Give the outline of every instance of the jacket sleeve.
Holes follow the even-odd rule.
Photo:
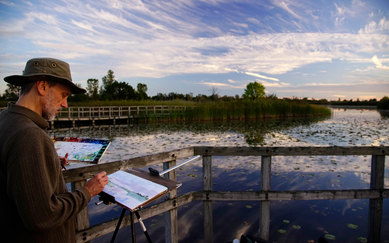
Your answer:
[[[8,154],[7,183],[7,195],[13,199],[19,214],[27,229],[38,231],[42,231],[58,227],[68,220],[74,220],[74,216],[80,212],[87,205],[90,200],[90,193],[84,189],[78,190],[74,192],[68,192],[65,185],[62,174],[59,159],[52,141],[47,134],[38,128],[34,129],[29,129],[10,141]]]

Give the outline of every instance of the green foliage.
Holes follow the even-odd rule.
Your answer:
[[[87,89],[89,96],[93,99],[94,99],[98,98],[99,84],[99,80],[97,79],[88,79],[87,82]]]
[[[389,109],[389,97],[387,96],[383,97],[379,102],[377,107],[379,108],[377,109],[382,109],[386,110]]]
[[[264,97],[265,95],[265,88],[261,83],[255,82],[254,83],[250,83],[247,85],[243,95],[243,98],[246,99],[256,100]]]
[[[7,101],[16,101],[18,99],[21,88],[20,86],[17,86],[7,83],[7,89],[5,91],[3,95],[3,99]]]
[[[321,106],[282,100],[278,99],[273,99],[262,98],[262,99],[253,101],[249,100],[244,100],[209,102],[196,103],[196,106],[186,109],[185,117],[189,120],[247,120],[256,119],[277,118],[315,116],[327,116],[331,115],[331,111],[328,108]]]
[[[138,83],[137,88],[137,96],[139,100],[143,100],[148,98],[147,91],[148,89],[146,84]]]

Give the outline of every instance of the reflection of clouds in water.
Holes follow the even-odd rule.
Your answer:
[[[370,183],[371,160],[371,156],[272,156],[272,172],[275,173],[296,172],[307,173],[340,173],[351,172],[365,182]],[[231,157],[213,158],[213,167],[216,167],[225,171],[232,170],[238,168],[244,169],[251,171],[261,170],[261,157],[250,156],[248,157]],[[386,170],[385,177],[389,178],[389,163],[385,163]],[[385,186],[389,188],[389,180],[385,180]],[[388,155],[385,160],[388,161],[389,157]]]
[[[199,129],[182,128],[178,125],[171,127],[167,125],[155,128],[147,125],[148,130],[140,127],[114,128],[108,130],[113,133],[118,132],[121,136],[114,137],[112,143],[100,163],[120,160],[192,146],[247,146],[247,136],[254,142],[267,146],[312,146],[333,145],[342,146],[365,145],[389,145],[389,119],[382,119],[377,110],[352,110],[334,109],[332,118],[315,123],[307,123],[303,125],[295,124],[281,128],[283,121],[263,121],[267,126],[258,123],[241,126],[243,124],[231,124],[231,128],[225,125],[216,126],[210,123]],[[273,157],[273,163],[272,170],[276,172],[298,171],[303,172],[346,172],[353,171],[366,182],[370,182],[370,164],[371,156],[313,156],[311,157]],[[224,159],[223,163],[231,167],[243,167],[252,166],[252,169],[260,170],[260,163],[251,163],[250,160],[260,162],[260,158],[254,159],[242,157],[233,157]],[[73,130],[64,135],[86,137],[91,136],[87,131],[83,134]],[[389,173],[387,169],[385,184],[389,186]],[[254,129],[258,129],[258,133],[252,133]],[[389,163],[386,163],[386,168],[389,168]]]

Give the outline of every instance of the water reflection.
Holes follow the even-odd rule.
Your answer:
[[[267,120],[260,122],[207,123],[136,124],[132,126],[106,126],[56,130],[51,133],[60,136],[69,136],[103,138],[112,139],[112,144],[102,162],[113,161],[196,145],[219,146],[318,146],[333,145],[342,146],[365,145],[389,145],[389,120],[375,110],[333,109],[333,117],[322,120],[295,119],[283,120]],[[272,202],[271,211],[270,240],[280,242],[307,242],[325,235],[335,236],[335,242],[362,242],[366,237],[368,206],[368,200],[335,200],[333,201],[294,201]],[[370,156],[316,156],[282,157],[272,157],[272,190],[292,190],[361,189],[369,187],[370,177]],[[217,202],[213,204],[214,234],[215,242],[229,242],[243,234],[254,234],[258,231],[259,219],[259,202]],[[260,189],[260,157],[213,157],[213,190],[228,191],[256,191]],[[203,213],[202,202],[194,202],[179,208],[179,242],[200,242],[204,241],[203,226]],[[192,191],[202,190],[201,162],[196,162],[178,170],[176,179],[184,184],[179,190],[179,195]],[[91,224],[95,224],[119,216],[121,210],[116,206],[95,208],[92,203],[90,207]],[[154,242],[164,242],[164,216],[157,216],[145,221]],[[389,200],[385,198],[382,231],[382,241],[389,240],[389,219],[386,215],[389,209]],[[119,242],[130,242],[129,229],[118,235]],[[389,163],[386,157],[385,186],[389,187]],[[145,239],[138,227],[138,239]],[[107,242],[109,236],[94,242]]]

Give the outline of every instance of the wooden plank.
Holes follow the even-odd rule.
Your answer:
[[[266,191],[270,190],[271,184],[271,156],[262,156],[261,159],[261,189],[262,191]]]
[[[194,154],[197,155],[220,156],[289,156],[316,156],[323,155],[321,156],[340,155],[389,155],[389,146],[348,146],[340,147],[336,146],[304,147],[224,147],[218,147],[196,146],[194,149]]]
[[[383,213],[383,198],[378,198],[376,199],[370,199],[369,202],[368,230],[368,242],[381,242],[382,215]],[[371,177],[370,188],[375,190],[384,191],[384,183],[385,161],[385,156],[379,155],[373,155],[371,162]]]
[[[206,191],[211,191],[212,189],[212,157],[210,156],[203,156],[203,167],[202,165],[203,171],[203,190]]]
[[[168,161],[173,161],[180,158],[184,158],[188,157],[193,156],[193,148],[185,148],[183,149],[175,150],[144,156],[133,158],[126,160],[119,161],[100,164],[71,169],[69,169],[63,172],[63,175],[66,182],[76,181],[91,178],[95,174],[102,171],[105,171],[109,174],[119,170],[123,170],[133,168],[144,168],[153,165],[159,164]]]
[[[204,219],[203,220],[204,234],[204,238],[205,242],[213,242],[213,218],[212,201],[208,199],[208,197],[206,197],[206,198],[203,202]],[[203,156],[203,192],[208,192],[212,191],[212,157],[210,156]]]
[[[81,231],[86,229],[90,227],[89,216],[88,211],[88,207],[86,207],[80,211],[76,216],[76,231]],[[86,180],[82,180],[82,181],[73,182],[72,185],[73,188],[72,189],[73,191],[81,188],[85,186]]]
[[[177,243],[178,241],[178,217],[177,208],[174,208],[165,213],[165,242],[168,243]],[[176,181],[176,170],[174,170],[164,175],[165,178],[171,180]],[[163,163],[163,169],[166,170],[176,165],[176,160],[172,161]],[[177,196],[177,189],[175,189],[170,192],[168,196],[170,200],[174,200]]]
[[[389,189],[384,189],[381,194],[381,190],[360,189],[358,190],[319,190],[311,191],[313,190],[291,191],[269,191],[265,192],[261,191],[228,192],[213,191],[211,192],[196,192],[193,194],[196,200],[202,200],[225,201],[253,201],[276,200],[334,200],[357,199],[369,199],[380,198],[381,196],[385,198],[389,198]]]
[[[267,241],[269,240],[270,224],[270,201],[266,200],[260,202],[260,207],[259,230],[258,228],[260,238]],[[262,192],[266,192],[270,190],[271,188],[271,156],[262,156],[261,159],[261,190]]]

